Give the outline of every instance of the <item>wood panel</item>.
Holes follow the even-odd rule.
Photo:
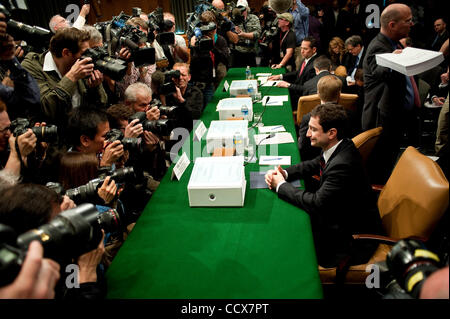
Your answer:
[[[96,18],[94,13],[90,14],[88,20],[89,24],[93,24],[100,21],[108,21],[114,16],[118,15],[122,11],[131,16],[133,6],[134,7],[140,7],[142,11],[148,14],[154,10],[158,7],[162,7],[164,11],[171,11],[170,1],[168,0],[165,1],[161,0],[129,0],[125,1],[121,0],[90,0],[92,1],[96,1],[100,10],[102,14],[100,18]]]

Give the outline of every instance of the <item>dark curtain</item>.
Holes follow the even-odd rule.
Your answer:
[[[189,13],[193,11],[193,0],[171,0],[171,6],[173,15],[174,14],[176,21],[176,25],[177,29],[176,32],[185,32],[186,28],[187,13]]]
[[[72,4],[78,4],[79,1],[75,0],[25,0],[28,7],[27,11],[20,10],[16,10],[12,12],[12,18],[16,20],[30,25],[34,25],[39,26],[46,29],[50,29],[49,28],[48,24],[51,17],[58,14],[66,18],[69,13],[65,12],[67,5]]]

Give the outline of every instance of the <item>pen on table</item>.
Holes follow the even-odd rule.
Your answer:
[[[281,160],[284,158],[279,157],[277,158],[267,158],[263,160],[266,161],[272,161],[277,160]]]
[[[277,126],[276,126],[270,129],[271,130],[273,130],[283,127],[283,125],[279,125]]]

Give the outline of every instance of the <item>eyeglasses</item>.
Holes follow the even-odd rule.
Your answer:
[[[0,134],[3,134],[10,130],[12,128],[9,126],[5,128],[1,130],[0,129]]]

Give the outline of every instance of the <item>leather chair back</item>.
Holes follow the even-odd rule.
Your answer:
[[[338,104],[342,105],[345,109],[353,111],[357,110],[356,109],[356,102],[358,98],[358,95],[356,94],[341,93],[340,96],[338,103]]]
[[[436,225],[444,214],[449,204],[449,183],[438,164],[426,156],[420,153],[414,148],[410,146],[404,151],[385,186],[381,192],[378,199],[378,207],[383,226],[388,236],[395,238],[404,238],[412,236],[418,236],[424,238],[429,238]]]
[[[312,94],[314,95],[301,96],[298,101],[298,107],[296,117],[296,125],[300,125],[302,119],[304,115],[305,115],[313,110],[315,106],[321,104],[321,101],[318,95],[319,94]]]
[[[366,131],[361,133],[354,137],[353,137],[352,141],[354,142],[355,146],[359,151],[362,159],[363,165],[365,168],[369,157],[377,142],[382,131],[382,127],[378,127]]]

